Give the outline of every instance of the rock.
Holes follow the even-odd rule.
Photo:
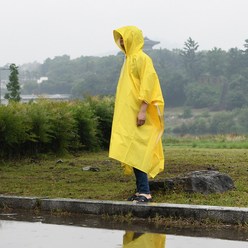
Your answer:
[[[101,170],[99,168],[90,166],[85,166],[87,167],[83,167],[82,170],[85,171],[89,171],[98,172]]]
[[[172,179],[160,180],[155,180],[150,182],[150,190],[160,190],[158,189],[166,190],[172,190],[181,189],[184,191],[194,193],[201,193],[205,194],[216,193],[221,193],[234,188],[234,184],[232,178],[228,175],[224,173],[221,173],[217,171],[209,170],[205,170],[201,171],[197,171],[191,172],[183,176]]]
[[[174,189],[174,183],[173,179],[165,179],[163,180],[155,180],[149,181],[149,185],[151,190],[170,190]]]

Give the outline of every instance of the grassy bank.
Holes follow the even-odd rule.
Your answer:
[[[195,148],[201,148],[222,149],[247,149],[248,147],[248,136],[246,135],[242,135],[231,134],[227,135],[208,135],[194,136],[190,135],[180,136],[170,136],[166,135],[164,139],[164,144],[167,146]]]
[[[86,199],[124,200],[134,192],[135,184],[134,177],[130,177],[123,175],[122,169],[119,165],[119,163],[108,158],[107,152],[85,153],[75,156],[68,156],[61,158],[51,156],[48,158],[16,160],[17,161],[0,161],[0,194],[26,196],[55,197]],[[153,192],[155,202],[198,204],[248,207],[248,186],[247,182],[248,172],[248,150],[244,149],[217,149],[165,146],[165,171],[158,176],[158,178],[171,178],[190,171],[212,168],[228,174],[233,178],[236,189],[222,194],[214,194],[208,195],[196,194],[192,194],[181,192]],[[99,168],[100,172],[87,171],[83,171],[82,167],[91,166]]]

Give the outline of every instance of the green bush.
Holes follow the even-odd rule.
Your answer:
[[[79,139],[77,131],[77,124],[76,120],[75,120],[69,104],[66,102],[48,102],[48,105],[51,116],[51,135],[50,150],[57,152],[63,153],[70,150],[71,149],[77,149],[79,145]]]
[[[93,111],[89,103],[80,101],[77,101],[70,106],[72,113],[76,123],[76,130],[79,137],[79,140],[84,150],[98,150],[100,147],[100,141],[99,141],[97,136],[98,118],[95,116]]]
[[[110,138],[111,134],[112,122],[114,107],[114,98],[112,97],[105,97],[101,98],[97,97],[92,97],[87,99],[90,105],[98,119],[98,130],[97,135],[99,139],[100,145],[103,149],[107,149],[109,148]]]
[[[238,109],[232,111],[226,112],[222,112],[214,114],[213,116],[203,117],[203,115],[200,115],[189,121],[178,126],[173,129],[173,133],[182,135],[189,134],[195,134],[199,135],[204,134],[247,134],[248,132],[247,121],[248,123],[248,107],[240,110]]]
[[[173,129],[173,132],[176,134],[198,134],[208,134],[209,132],[209,127],[208,129],[209,123],[203,118],[196,118],[195,120],[188,123],[184,123],[180,126]]]
[[[248,133],[248,124],[247,126],[248,120],[248,108],[243,108],[245,109],[241,109],[239,114],[237,118],[238,124],[241,132],[244,133]]]
[[[28,116],[26,114],[26,108],[24,105],[20,105],[19,103],[12,102],[7,106],[0,105],[0,155],[9,157],[15,155],[20,155],[22,149],[22,145],[27,141],[33,138],[28,134],[30,130],[30,125]]]
[[[33,103],[27,104],[27,115],[30,120],[30,127],[29,134],[32,139],[25,144],[25,150],[32,153],[44,152],[49,150],[48,146],[52,139],[52,130],[51,132],[52,125],[51,120],[52,118],[51,113],[48,102],[43,100],[39,100],[38,103]]]
[[[192,111],[191,108],[187,107],[186,106],[183,110],[183,113],[178,117],[185,119],[187,119],[193,117]]]
[[[234,113],[230,112],[225,112],[221,113],[215,114],[211,120],[209,131],[210,133],[215,134],[222,134],[235,133],[237,132],[236,123],[234,117]]]
[[[197,85],[193,83],[186,86],[186,96],[187,98],[186,105],[191,106],[195,108],[201,108],[214,106],[219,100],[219,94],[220,96],[219,89],[216,87],[212,87],[208,85],[202,84]]]
[[[114,102],[112,98],[101,98],[93,97],[83,101],[59,102],[54,102],[40,99],[36,102],[26,104],[13,102],[6,106],[0,105],[0,157],[3,158],[9,157],[37,155],[40,153],[46,153],[50,152],[57,153],[61,153],[81,150],[94,151],[108,148],[111,132],[113,110]]]

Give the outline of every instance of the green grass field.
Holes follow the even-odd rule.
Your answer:
[[[0,161],[0,194],[24,196],[34,196],[56,198],[54,197],[85,199],[118,200],[124,200],[134,192],[135,186],[134,176],[125,176],[119,162],[109,159],[107,152],[100,152],[96,153],[83,153],[76,156],[69,155],[62,157],[48,156],[37,159],[26,158],[21,160],[7,161]],[[248,150],[243,148],[242,146],[237,149],[225,149],[214,147],[218,143],[212,140],[210,148],[200,144],[205,143],[199,141],[199,146],[192,145],[192,142],[186,142],[181,139],[176,144],[175,140],[166,143],[164,151],[165,155],[165,170],[156,178],[172,178],[187,172],[198,170],[204,170],[210,168],[215,169],[230,175],[234,181],[236,189],[225,193],[205,195],[171,191],[163,192],[153,192],[153,198],[155,202],[194,204],[246,207],[248,206],[248,186],[247,182],[248,174]],[[100,172],[84,171],[81,169],[86,166],[91,166],[100,168]],[[64,163],[56,163],[57,159],[62,159]]]

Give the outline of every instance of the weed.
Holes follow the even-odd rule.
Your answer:
[[[116,222],[123,223],[131,223],[131,222],[133,218],[132,213],[129,213],[125,215],[114,215],[112,219]]]
[[[120,223],[130,223],[132,222],[134,218],[132,214],[133,213],[128,213],[125,215],[120,214],[116,215],[112,215],[106,214],[101,215],[101,218],[106,221],[112,221]]]
[[[51,210],[51,215],[56,216],[61,216],[59,217],[64,216],[71,216],[71,213],[66,211],[64,211],[60,209],[53,209],[55,210]]]

